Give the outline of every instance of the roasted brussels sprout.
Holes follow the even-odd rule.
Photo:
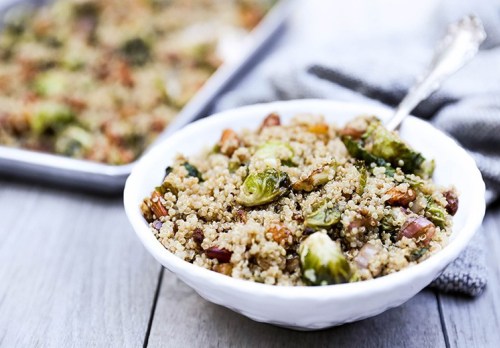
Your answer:
[[[56,153],[62,154],[74,157],[82,157],[85,151],[91,148],[93,143],[93,136],[86,130],[78,126],[68,126],[62,133],[58,135],[55,145]]]
[[[350,155],[357,159],[361,160],[369,164],[374,163],[378,166],[387,166],[388,164],[383,158],[377,157],[373,155],[363,148],[363,144],[361,141],[355,140],[350,136],[341,136],[341,139],[344,144]]]
[[[64,126],[73,121],[75,116],[73,112],[70,108],[63,104],[55,102],[48,101],[37,104],[30,119],[30,125],[33,132],[37,134],[43,134],[47,129],[57,130],[62,129]]]
[[[320,186],[325,184],[335,176],[336,165],[333,163],[322,166],[314,170],[305,178],[296,182],[292,186],[293,190],[298,191],[304,191],[309,192]]]
[[[271,113],[264,119],[259,129],[259,133],[265,128],[277,126],[281,125],[281,120],[279,115],[275,113]]]
[[[404,172],[417,174],[425,178],[432,176],[434,168],[433,161],[428,161],[419,153],[410,148],[405,142],[401,140],[397,134],[386,129],[379,120],[373,120],[369,125],[367,130],[363,136],[365,149],[373,155],[381,158],[390,163],[395,167],[400,167]]]
[[[328,235],[321,232],[315,232],[302,242],[299,247],[300,265],[304,282],[309,285],[322,285],[337,284],[355,281],[356,277],[349,263],[343,254],[339,246],[328,237]]]
[[[266,204],[276,200],[288,192],[290,185],[290,181],[287,174],[272,168],[269,168],[262,172],[256,172],[249,174],[243,183],[237,201],[244,206],[250,207],[251,206],[256,206]]]
[[[279,165],[279,160],[286,161],[290,161],[294,155],[294,151],[290,145],[280,141],[268,141],[260,146],[254,154],[253,158],[258,159],[263,161],[267,166],[275,168]]]
[[[150,59],[150,47],[148,43],[144,39],[137,37],[125,41],[120,49],[120,52],[124,59],[131,65],[138,66],[142,66],[146,64]]]
[[[14,36],[18,36],[24,33],[27,28],[28,28],[28,24],[32,18],[33,14],[35,10],[35,6],[31,3],[27,2],[18,2],[15,6],[6,9],[2,19],[3,23],[3,30],[8,34]]]
[[[331,207],[329,203],[325,201],[318,204],[314,209],[312,213],[307,216],[304,222],[305,226],[315,229],[328,228],[332,227],[340,221],[341,213],[335,206]]]
[[[446,208],[442,206],[437,203],[430,197],[428,197],[427,200],[427,205],[425,209],[425,216],[431,220],[434,224],[442,228],[446,226],[447,219],[447,215]]]
[[[41,96],[56,96],[60,95],[66,91],[67,85],[65,75],[61,73],[55,72],[44,72],[46,73],[39,74],[34,81],[33,86],[37,94]]]
[[[434,169],[434,162],[426,160],[421,154],[413,150],[403,141],[399,138],[397,134],[386,129],[378,119],[372,119],[361,139],[355,140],[350,136],[344,134],[341,138],[350,154],[354,157],[362,160],[369,164],[374,163],[378,166],[386,166],[391,165],[388,175],[393,175],[393,168],[399,167],[406,173],[413,173],[425,178],[431,177]]]

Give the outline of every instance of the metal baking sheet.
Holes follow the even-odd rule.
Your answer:
[[[66,186],[106,193],[116,193],[122,190],[125,182],[133,167],[135,162],[124,165],[110,165],[51,154],[15,148],[0,146],[0,173],[31,180],[46,182],[58,185]],[[275,5],[261,22],[249,35],[243,51],[237,58],[230,62],[226,62],[208,79],[204,85],[159,136],[157,140],[166,137],[187,124],[206,115],[211,103],[223,90],[229,83],[233,81],[249,66],[253,63],[258,55],[266,45],[273,39],[283,26],[293,4],[295,0],[281,0]],[[3,17],[3,13],[10,8],[24,2],[28,2],[37,6],[46,2],[42,0],[24,0],[10,1],[0,0],[0,16]],[[157,142],[156,140],[145,152]]]

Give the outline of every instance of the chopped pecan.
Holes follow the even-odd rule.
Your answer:
[[[410,202],[414,201],[416,198],[416,194],[414,190],[410,188],[409,187],[406,191],[398,186],[397,186],[392,188],[386,193],[391,196],[390,197],[387,201],[388,204],[392,206],[401,206],[406,207],[408,206]]]
[[[281,124],[280,116],[279,115],[275,113],[271,113],[264,119],[259,129],[259,132],[263,130],[265,128],[282,125]]]
[[[285,226],[277,224],[271,226],[268,230],[272,235],[273,240],[277,243],[280,244],[285,243],[283,244],[288,244],[290,243],[290,239],[291,233]]]
[[[150,207],[152,211],[157,218],[168,215],[168,212],[161,202],[161,195],[159,192],[155,191],[152,194],[151,201],[151,205]]]
[[[153,213],[148,204],[149,200],[150,199],[146,199],[141,203],[140,208],[143,216],[148,222],[152,222],[154,219]]]
[[[221,153],[229,157],[233,156],[232,155],[240,145],[240,141],[238,136],[236,132],[234,130],[230,129],[225,129],[222,133],[219,143]]]
[[[231,276],[233,267],[231,264],[227,263],[219,263],[221,264],[214,265],[213,268],[214,271],[228,276]]]

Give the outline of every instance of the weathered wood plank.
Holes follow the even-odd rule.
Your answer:
[[[500,289],[500,207],[497,207],[488,212],[481,233],[485,233],[486,241],[485,250],[488,267],[488,284],[484,293],[476,299],[467,298],[455,296],[439,295],[442,306],[442,313],[449,341],[451,347],[462,347],[466,348],[471,347],[497,347],[500,343],[500,296],[499,298]]]
[[[56,347],[83,346],[108,346],[113,347],[142,346],[146,333],[154,295],[158,279],[159,265],[148,255],[132,232],[123,210],[121,197],[106,198],[18,183],[0,178],[0,347],[18,347],[51,346]]]
[[[225,308],[207,302],[166,270],[161,289],[149,338],[149,347],[227,347],[310,347],[319,346],[386,347],[445,347],[435,295],[430,291],[424,291],[402,306],[388,311],[376,317],[334,328],[316,332],[298,332],[255,322]]]

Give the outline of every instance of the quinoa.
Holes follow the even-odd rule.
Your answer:
[[[167,169],[165,179],[141,205],[142,212],[155,236],[169,251],[188,262],[236,278],[276,285],[319,285],[366,280],[390,274],[423,261],[443,248],[451,234],[452,218],[458,206],[456,189],[437,186],[431,180],[434,162],[425,158],[402,141],[396,133],[387,131],[375,117],[358,117],[342,128],[326,123],[320,115],[296,115],[288,125],[282,125],[278,115],[270,114],[263,122],[260,128],[253,130],[246,129],[238,133],[230,129],[224,131],[218,144],[189,159],[179,153]]]
[[[34,10],[25,1],[8,10],[2,21],[2,30],[0,34],[0,145],[58,154],[70,157],[117,165],[132,162],[170,123],[184,106],[222,63],[224,38],[229,34],[243,35],[257,24],[276,0],[55,0]]]

